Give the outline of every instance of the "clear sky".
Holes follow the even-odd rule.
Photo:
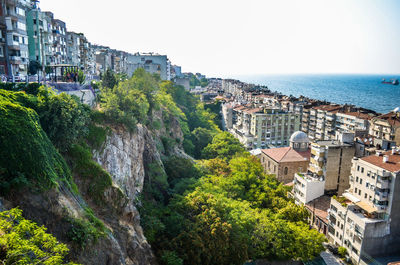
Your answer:
[[[173,64],[181,65],[183,71],[201,72],[210,76],[219,76],[224,77],[249,74],[302,73],[400,73],[400,1],[394,0],[276,0],[272,1],[266,0],[136,0],[41,0],[40,5],[43,11],[52,11],[56,18],[66,21],[68,31],[83,32],[91,42],[130,52],[155,52],[168,55]]]

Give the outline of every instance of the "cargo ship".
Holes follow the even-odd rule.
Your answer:
[[[399,80],[397,79],[391,79],[388,81],[387,81],[384,79],[382,79],[382,84],[386,84],[399,85]]]

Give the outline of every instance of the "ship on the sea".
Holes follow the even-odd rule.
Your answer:
[[[397,79],[391,79],[388,81],[387,81],[384,79],[382,79],[382,84],[386,84],[399,85],[399,80]]]

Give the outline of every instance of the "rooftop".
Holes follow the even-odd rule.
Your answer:
[[[345,143],[335,140],[320,140],[322,141],[317,141],[314,143],[312,144],[316,144],[320,146],[335,147],[342,147],[342,146],[346,147],[350,147],[353,145]]]
[[[400,171],[400,155],[397,151],[395,155],[391,155],[391,151],[388,151],[383,153],[383,155],[387,155],[388,157],[388,162],[383,162],[383,156],[373,155],[361,158],[361,160],[365,161],[379,167],[389,171],[392,172],[396,172]]]
[[[330,204],[331,198],[328,196],[324,195],[312,201],[311,201],[305,205],[310,211],[314,212],[314,214],[322,219],[326,220],[328,216],[328,209],[330,208]]]
[[[303,152],[299,152],[290,147],[282,147],[280,148],[263,149],[262,151],[263,153],[271,158],[277,162],[293,162],[308,161],[310,158],[310,150]]]

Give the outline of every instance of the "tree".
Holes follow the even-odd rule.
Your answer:
[[[33,222],[22,217],[22,211],[16,208],[0,213],[0,262],[3,264],[33,264],[56,265],[64,264],[64,257],[68,254],[69,250],[67,246],[57,241],[55,237],[50,234],[46,233],[47,229],[43,226],[39,227]],[[75,264],[76,263],[69,262],[70,265]]]
[[[86,78],[86,77],[83,71],[81,70],[79,70],[78,73],[78,80],[79,84],[83,84],[85,82]]]
[[[30,75],[34,75],[38,73],[38,71],[42,69],[42,65],[38,61],[34,60],[29,62],[28,71]]]
[[[202,156],[209,159],[218,157],[223,159],[230,160],[234,155],[238,153],[242,153],[245,151],[243,147],[239,141],[233,135],[228,132],[222,132],[215,135],[211,143],[204,148],[202,152]]]
[[[38,111],[40,118],[41,125],[53,143],[61,152],[65,152],[79,137],[86,136],[88,132],[87,126],[90,119],[90,110],[88,106],[82,104],[77,97],[62,93],[58,95],[49,89],[43,88],[41,92],[38,93],[39,104]]]
[[[118,83],[118,81],[115,76],[114,72],[110,69],[108,68],[104,73],[102,76],[102,84],[103,88],[111,89],[112,90]]]

